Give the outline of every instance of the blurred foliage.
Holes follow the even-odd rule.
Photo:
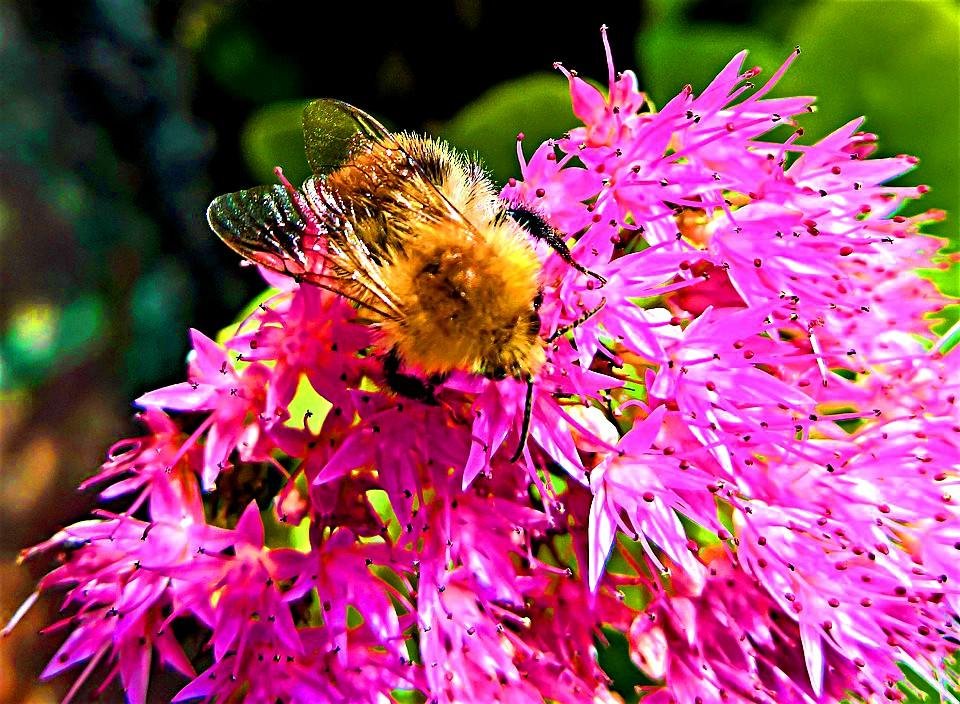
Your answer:
[[[465,107],[440,130],[440,135],[462,150],[479,155],[496,180],[502,183],[512,176],[519,175],[516,139],[521,131],[525,136],[524,143],[526,156],[547,139],[559,136],[576,125],[577,121],[572,112],[567,80],[558,74],[543,74],[539,73],[503,83],[491,89]]]
[[[613,681],[613,689],[628,702],[635,702],[639,699],[635,693],[636,688],[656,684],[634,664],[629,655],[629,643],[627,637],[618,630],[607,627],[603,629],[603,638],[596,638],[597,656],[600,664]]]
[[[879,134],[881,154],[917,154],[922,163],[903,183],[927,183],[933,190],[915,209],[944,208],[951,217],[928,229],[957,243],[960,185],[960,23],[956,0],[805,0],[788,4],[754,0],[659,0],[579,7],[575,22],[548,3],[496,4],[475,0],[426,3],[402,12],[380,13],[368,6],[343,7],[319,24],[303,8],[242,0],[92,0],[80,3],[24,0],[0,5],[0,393],[3,460],[0,563],[89,505],[72,490],[116,437],[131,434],[129,400],[145,390],[181,379],[189,326],[215,332],[264,287],[262,281],[209,233],[203,213],[212,196],[272,180],[278,164],[295,184],[308,175],[300,133],[300,108],[309,97],[338,97],[366,109],[392,128],[428,131],[480,156],[500,183],[518,173],[516,135],[525,133],[524,153],[575,125],[563,76],[548,71],[554,59],[604,84],[607,70],[597,28],[607,22],[617,69],[632,68],[660,106],[687,83],[701,89],[737,51],[749,49],[748,61],[771,75],[797,44],[804,50],[774,94],[815,94],[820,111],[803,119],[808,142],[864,113],[867,130]],[[37,647],[0,643],[0,672],[23,674],[0,677],[0,701],[27,699],[31,684],[54,643]],[[600,650],[624,695],[640,680],[615,635]],[[0,622],[32,587],[28,575],[1,572]],[[935,277],[944,290],[960,294],[957,269]]]
[[[258,104],[268,103],[298,92],[301,86],[300,76],[301,66],[269,43],[256,26],[230,21],[228,17],[224,22],[214,24],[199,49],[200,63],[222,87],[235,96]]]
[[[302,113],[308,100],[273,103],[258,109],[245,123],[241,137],[242,150],[250,171],[259,182],[275,182],[274,168],[280,164],[287,178],[294,184],[301,184],[311,173],[306,159],[303,142]]]

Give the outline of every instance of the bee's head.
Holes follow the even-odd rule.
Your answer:
[[[506,367],[499,364],[486,371],[484,375],[493,380],[498,381],[504,380],[508,374]]]

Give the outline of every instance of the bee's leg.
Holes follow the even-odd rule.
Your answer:
[[[552,335],[546,341],[548,344],[553,342],[563,335],[581,325],[598,312],[606,305],[606,298],[603,298],[598,305],[582,314],[579,318],[571,322],[556,329]]]
[[[602,285],[606,285],[606,279],[602,276],[587,269],[574,260],[561,234],[547,223],[538,213],[517,204],[506,211],[509,216],[528,231],[530,235],[548,244],[569,266],[582,273],[595,279]]]
[[[442,373],[437,373],[431,374],[428,378],[428,383],[431,388],[439,385],[445,382],[450,376],[449,372]]]
[[[510,458],[510,462],[515,462],[519,460],[523,452],[529,434],[532,412],[534,385],[532,376],[527,378],[527,386],[522,424],[519,443],[514,455]]]
[[[438,405],[434,390],[435,384],[442,383],[442,379],[435,381],[434,376],[427,381],[411,375],[403,374],[400,370],[400,359],[394,347],[385,356],[383,363],[384,379],[388,387],[398,395],[430,405]]]

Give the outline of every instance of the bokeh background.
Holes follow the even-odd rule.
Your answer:
[[[189,326],[216,334],[263,285],[207,229],[203,212],[214,195],[273,180],[272,167],[280,163],[295,183],[307,173],[299,129],[299,112],[307,97],[334,96],[362,107],[393,127],[429,131],[481,156],[501,182],[517,172],[515,133],[524,131],[528,148],[573,126],[565,80],[550,67],[555,59],[603,83],[607,75],[598,27],[607,23],[618,69],[634,68],[658,105],[689,83],[699,90],[741,48],[769,75],[797,44],[804,51],[775,94],[817,94],[821,108],[802,122],[809,141],[863,113],[884,154],[915,153],[922,163],[906,180],[932,187],[921,206],[951,210],[951,218],[928,229],[956,241],[960,208],[960,27],[956,0],[814,0],[790,2],[711,0],[581,3],[574,12],[553,3],[497,3],[481,0],[396,4],[118,0],[0,2],[0,512],[0,623],[5,622],[49,563],[15,565],[16,553],[90,510],[91,499],[73,488],[98,465],[111,442],[135,432],[130,399],[151,388],[181,380]],[[58,701],[68,682],[35,682],[59,638],[36,633],[57,611],[54,598],[42,600],[12,635],[0,641],[0,703]],[[957,295],[958,272],[939,273],[939,285]],[[168,700],[178,683],[168,681],[155,691],[156,701]],[[117,689],[84,698],[120,702]]]

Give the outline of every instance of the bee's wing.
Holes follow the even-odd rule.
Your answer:
[[[309,103],[304,110],[303,127],[308,162],[316,175],[305,183],[303,189],[309,203],[319,206],[318,211],[331,210],[351,214],[345,220],[389,214],[396,225],[409,220],[403,216],[414,209],[419,219],[436,222],[455,221],[462,229],[465,237],[477,236],[477,229],[448,199],[437,180],[442,169],[425,165],[407,152],[400,140],[369,114],[347,103],[331,99],[318,99]],[[340,194],[327,192],[319,184],[325,176],[346,165],[353,165],[363,160],[365,172],[358,177],[348,205],[338,201]],[[373,241],[366,235],[364,242],[375,257],[391,244],[391,237],[383,231],[383,241]],[[394,226],[392,235],[402,237],[401,228]]]
[[[341,101],[330,99],[319,99],[311,102],[305,107],[303,114],[303,129],[307,160],[316,175],[328,174],[348,162],[358,148],[362,147],[366,140],[387,148],[399,149],[397,141],[389,131],[374,118],[358,108]]]
[[[306,206],[297,203],[298,194],[281,185],[257,187],[216,197],[207,209],[207,218],[212,229],[229,247],[248,260],[274,271],[337,293],[376,313],[382,319],[395,319],[399,314],[395,301],[380,278],[367,273],[376,271],[362,242],[355,242],[353,247],[336,247],[332,250],[316,247],[319,228],[349,233],[349,224],[333,209],[325,211],[323,221],[318,223],[314,213],[308,215]],[[368,292],[369,296],[357,297],[359,290]],[[318,260],[324,263],[318,267]]]
[[[278,184],[258,187],[219,196],[212,201],[207,210],[207,220],[214,232],[232,249],[247,259],[277,272],[294,276],[301,276],[306,271],[307,261],[303,246],[303,235],[307,227],[307,223],[283,186]]]
[[[304,274],[309,264],[306,252],[305,236],[336,234],[350,227],[350,219],[344,213],[337,199],[324,193],[321,185],[311,180],[305,185],[312,196],[309,203],[278,173],[285,184],[262,186],[219,196],[208,206],[207,219],[212,229],[226,244],[245,258],[279,272],[295,276]],[[324,99],[310,102],[304,110],[303,120],[307,159],[317,175],[328,174],[348,162],[356,150],[371,143],[384,148],[396,147],[396,141],[380,123],[362,111],[340,101]]]
[[[476,236],[476,229],[444,196],[431,170],[410,156],[397,139],[376,120],[355,107],[339,101],[326,99],[311,102],[304,110],[304,129],[307,157],[316,176],[307,181],[300,192],[284,180],[283,185],[262,186],[217,197],[206,212],[210,226],[226,244],[245,258],[279,273],[334,291],[375,312],[382,319],[402,319],[399,302],[381,275],[380,265],[412,235],[410,211],[416,212],[416,222],[457,222],[466,237]],[[330,187],[326,178],[336,178],[335,171],[351,165],[349,188]]]

